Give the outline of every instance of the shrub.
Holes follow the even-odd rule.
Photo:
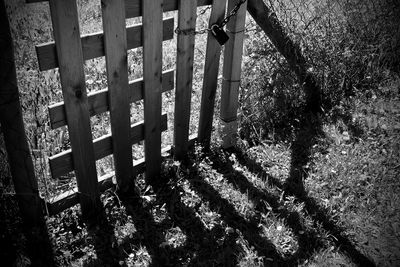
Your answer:
[[[370,97],[378,93],[378,84],[384,80],[390,71],[399,72],[400,46],[400,24],[397,19],[400,15],[399,1],[381,0],[354,1],[356,0],[334,1],[279,0],[266,3],[269,8],[275,12],[291,39],[299,45],[310,66],[310,70],[317,79],[321,87],[324,111],[333,118],[344,115],[351,106],[351,100],[353,96]],[[285,138],[292,134],[304,102],[301,86],[288,67],[285,61],[252,20],[246,28],[253,28],[247,46],[247,56],[245,63],[243,87],[241,99],[242,128],[241,135],[254,141],[264,138],[268,138],[273,140]]]

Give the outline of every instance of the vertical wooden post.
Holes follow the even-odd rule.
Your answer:
[[[130,114],[129,91],[129,86],[127,64],[127,45],[125,15],[125,4],[124,0],[102,0],[102,16],[104,35],[105,51],[108,82],[108,97],[110,110],[113,150],[116,177],[119,191],[127,192],[131,186],[133,181],[132,162],[132,150],[130,140]]]
[[[194,49],[195,37],[193,34],[186,34],[182,32],[178,34],[177,47],[177,59],[176,63],[177,67],[176,76],[176,83],[174,129],[174,155],[175,159],[182,160],[187,156],[189,131],[191,98],[193,74]],[[179,15],[178,26],[181,31],[195,30],[196,22],[197,0],[179,0],[178,5],[178,17]]]
[[[79,26],[76,0],[50,0],[50,8],[59,65],[59,69],[67,119],[75,172],[79,191],[79,195],[83,218],[89,219],[95,216],[101,204],[100,202],[97,177],[91,131],[86,88],[84,74],[82,49]]]
[[[162,81],[162,34],[163,30],[162,19],[162,10],[163,0],[142,0],[143,16],[143,59],[144,99],[145,136],[145,141],[146,179],[151,182],[160,175],[161,166],[161,103]]]
[[[7,153],[14,185],[23,217],[30,223],[35,224],[43,219],[43,215],[41,205],[41,201],[39,196],[37,180],[34,173],[34,168],[29,148],[26,137],[19,97],[14,59],[13,43],[9,27],[5,6],[3,1],[1,1],[0,32],[0,85],[0,122],[4,136]]]
[[[11,174],[19,207],[24,226],[24,231],[27,238],[27,247],[30,259],[33,266],[51,266],[54,264],[42,207],[42,201],[39,195],[37,180],[34,173],[34,168],[25,132],[19,96],[14,58],[13,41],[11,35],[5,4],[3,0],[0,3],[0,122],[5,142]]]
[[[238,99],[241,71],[241,67],[243,47],[243,41],[245,32],[245,22],[246,16],[247,0],[240,8],[236,16],[232,17],[227,26],[227,31],[230,38],[228,42],[226,43],[224,53],[224,58],[223,77],[221,97],[221,113],[220,115],[222,127],[222,138],[223,142],[222,146],[225,148],[231,147],[235,145],[238,125],[237,119]],[[240,0],[228,0],[228,12],[233,9]]]
[[[206,57],[205,61],[202,93],[200,114],[198,134],[198,139],[203,145],[205,149],[209,149],[210,143],[214,111],[214,105],[217,87],[218,85],[218,78],[219,64],[221,52],[221,46],[209,31],[207,39]],[[208,27],[216,23],[220,23],[224,19],[226,4],[226,0],[213,0],[212,9]]]

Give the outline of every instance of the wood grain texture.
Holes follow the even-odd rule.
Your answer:
[[[104,36],[102,32],[98,33],[95,33],[82,36],[81,40],[84,60],[87,60],[103,56],[105,55],[104,42]],[[36,52],[38,60],[39,68],[42,72],[43,71],[59,67],[57,56],[56,47],[54,42],[50,42],[36,46]],[[143,26],[140,24],[126,28],[127,42],[127,48],[128,50],[140,47],[143,45],[142,34]],[[163,40],[169,40],[173,38],[174,30],[174,18],[167,18],[163,20]]]
[[[101,206],[97,184],[97,176],[90,124],[90,120],[84,74],[83,65],[82,45],[81,43],[78,19],[76,0],[50,0],[50,7],[58,58],[60,66],[59,70],[67,118],[70,141],[73,154],[72,158],[80,194],[80,201],[83,217],[86,219],[93,218],[98,210]]]
[[[49,164],[51,172],[53,178],[57,178],[70,172],[74,170],[73,159],[73,155],[70,149],[60,153],[49,158]],[[101,159],[109,155],[113,154],[112,134],[109,134],[96,139],[95,139],[93,143],[95,157],[95,161]],[[129,148],[133,144],[137,143],[144,140],[145,123],[142,121],[132,125],[130,129],[130,141]],[[165,113],[161,118],[160,128],[163,131],[167,130],[167,116]]]
[[[104,42],[106,63],[108,90],[108,100],[110,112],[113,151],[115,172],[117,183],[117,187],[119,191],[126,192],[133,187],[132,159],[132,148],[130,140],[130,111],[128,70],[127,47],[126,34],[125,9],[123,0],[101,0],[102,12],[102,16],[104,35]]]
[[[209,148],[210,144],[212,129],[214,110],[214,106],[217,88],[218,86],[218,75],[221,51],[221,47],[210,31],[209,31],[207,39],[206,55],[204,69],[204,73],[202,93],[200,113],[198,135],[198,139],[206,149]],[[219,23],[224,19],[226,6],[226,0],[213,0],[212,9],[209,21],[209,27],[215,23]]]
[[[94,92],[88,94],[88,103],[90,116],[97,115],[109,111],[108,96],[108,89],[105,89]],[[50,121],[50,125],[52,129],[56,129],[63,126],[67,124],[65,111],[64,102],[59,102],[48,107]],[[143,99],[144,92],[143,83],[143,79],[139,78],[129,83],[128,94],[129,102],[132,103]],[[171,91],[174,87],[174,70],[169,70],[162,73],[162,92]]]
[[[224,128],[222,133],[223,145],[226,148],[234,145],[235,141],[236,130],[235,127],[231,127],[233,121],[237,121],[238,98],[241,75],[241,67],[243,48],[244,33],[245,25],[247,2],[247,0],[241,7],[236,15],[227,23],[227,32],[230,38],[225,46],[224,53],[223,78],[222,84],[220,116],[222,123],[229,123],[230,126]],[[228,10],[232,10],[234,7],[240,0],[228,0]]]
[[[180,160],[184,159],[187,155],[187,147],[189,132],[190,114],[191,98],[193,75],[194,46],[195,42],[195,35],[178,34],[177,47],[176,74],[175,108],[174,129],[174,155],[175,159]],[[196,0],[179,0],[178,17],[178,26],[181,31],[196,29]]]
[[[132,18],[142,16],[142,6],[141,4],[142,0],[125,0],[126,18]],[[164,0],[163,3],[163,12],[173,11],[178,9],[178,0]],[[197,0],[197,5],[199,6],[210,5],[212,2],[212,0]],[[48,0],[26,0],[26,3],[45,2],[50,1]]]
[[[150,183],[159,177],[161,168],[161,131],[160,127],[161,113],[162,71],[162,4],[163,0],[146,0],[142,2],[143,16],[143,66],[144,88],[144,116],[146,124],[145,127],[145,146],[146,172],[146,178]]]

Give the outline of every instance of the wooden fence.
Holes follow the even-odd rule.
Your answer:
[[[212,34],[208,32],[203,83],[198,138],[189,136],[190,107],[193,78],[193,67],[195,36],[190,34],[177,34],[177,50],[176,69],[162,72],[162,42],[174,38],[174,18],[163,19],[163,12],[178,10],[178,28],[183,31],[195,29],[197,8],[201,6],[211,5],[210,25],[223,21],[227,11],[231,10],[241,0],[101,0],[103,32],[80,36],[76,0],[48,0],[51,14],[55,42],[37,45],[36,49],[40,70],[44,71],[55,68],[59,69],[64,101],[50,106],[49,110],[50,124],[53,129],[67,125],[69,133],[71,148],[53,156],[49,160],[52,177],[57,178],[74,170],[77,181],[77,188],[62,194],[47,203],[49,214],[55,214],[80,202],[83,216],[89,218],[93,216],[101,206],[98,193],[112,186],[112,179],[115,175],[119,191],[127,191],[133,184],[133,179],[138,173],[145,172],[146,179],[150,182],[157,182],[160,174],[162,152],[170,152],[172,148],[161,149],[161,132],[167,130],[167,115],[161,113],[161,98],[163,92],[175,89],[174,141],[173,148],[175,158],[179,160],[186,158],[189,147],[196,139],[208,147],[211,139],[215,97],[218,83],[218,75],[221,47]],[[236,16],[232,17],[226,27],[230,36],[224,50],[223,75],[220,118],[224,129],[223,136],[224,147],[232,145],[236,131],[237,120],[238,94],[246,10],[244,2]],[[104,56],[106,61],[108,89],[87,94],[85,86],[84,61]],[[143,78],[133,81],[128,81],[127,58],[127,50],[143,46]],[[111,134],[92,140],[90,117],[110,111]],[[114,159],[115,171],[102,177],[97,177],[95,161],[112,154]],[[130,103],[144,99],[144,121],[131,125],[130,120]],[[145,157],[137,162],[132,159],[132,145],[143,140],[145,145]],[[125,19],[142,16],[142,24],[126,28]],[[39,2],[44,0],[27,0],[28,3]]]

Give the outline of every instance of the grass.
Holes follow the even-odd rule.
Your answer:
[[[100,224],[95,226],[84,225],[79,216],[79,208],[75,207],[49,219],[49,231],[53,239],[56,259],[61,265],[82,266],[109,266],[113,265],[132,266],[357,266],[398,266],[400,260],[399,215],[399,135],[399,98],[392,95],[357,103],[352,111],[353,123],[359,125],[358,136],[343,122],[331,122],[322,118],[304,116],[292,142],[265,143],[252,147],[239,146],[235,149],[225,150],[215,146],[209,153],[204,153],[200,147],[195,148],[190,161],[185,164],[166,159],[161,183],[154,187],[145,184],[143,176],[136,180],[138,191],[136,195],[121,199],[111,190],[102,195],[104,214],[99,216]],[[368,121],[378,112],[378,125],[371,126]],[[390,87],[395,95],[400,83],[394,82]]]
[[[211,152],[205,154],[199,146],[195,148],[189,161],[185,163],[174,162],[171,158],[165,160],[160,184],[152,186],[146,184],[143,175],[136,178],[137,192],[125,197],[119,196],[111,189],[102,194],[103,213],[99,215],[97,224],[87,225],[81,220],[79,205],[47,219],[55,261],[61,266],[309,266],[400,266],[399,176],[400,166],[400,104],[399,93],[400,79],[390,72],[377,88],[367,88],[368,94],[359,93],[323,116],[317,117],[300,113],[281,119],[289,112],[276,113],[272,123],[260,120],[260,124],[273,125],[273,129],[254,126],[256,138],[239,140],[237,149],[222,150],[215,141]],[[69,144],[66,128],[50,132],[45,106],[61,100],[59,78],[56,71],[39,73],[35,58],[32,42],[39,43],[51,40],[47,6],[30,5],[36,9],[26,17],[25,32],[18,28],[20,17],[16,16],[12,25],[16,26],[18,77],[22,95],[27,130],[33,151],[42,193],[51,196],[76,185],[70,178],[51,180],[45,158],[51,153],[68,148]],[[0,252],[5,266],[27,266],[30,262],[14,196],[6,164],[4,145],[0,145],[1,203],[0,212],[1,241],[6,249]],[[259,31],[247,33],[242,98],[255,96],[250,92],[258,91],[260,103],[267,109],[272,106],[267,102],[272,99],[290,111],[297,110],[301,104],[295,93],[288,99],[274,98],[275,92],[266,90],[254,79],[269,80],[264,71],[271,63],[255,52],[263,48],[265,39]],[[87,1],[79,1],[83,33],[101,30],[100,4]],[[88,90],[98,90],[106,87],[104,58],[86,61],[85,72]],[[200,45],[196,47],[195,77],[190,131],[195,132],[198,113],[204,48]],[[163,144],[170,144],[172,139],[174,98],[171,92],[165,94],[163,106],[168,113],[170,132],[163,135]],[[130,80],[141,76],[140,62],[141,50],[137,49],[128,53]],[[92,117],[94,135],[98,137],[109,132],[109,115]],[[164,43],[164,70],[174,66],[176,39]],[[260,112],[255,104],[246,116],[241,109],[242,127],[247,127],[253,123],[247,116],[257,116]],[[97,163],[99,173],[104,174],[113,168],[112,156]],[[135,120],[142,118],[142,103],[135,103],[131,111]],[[133,151],[135,159],[142,156],[141,146],[137,145]],[[285,132],[289,123],[290,133],[278,139],[279,131]],[[276,88],[289,90],[283,82]],[[21,1],[16,7],[28,9]],[[128,24],[138,23],[141,19],[133,19]],[[42,14],[40,20],[31,14]],[[195,44],[203,44],[200,36]],[[212,138],[219,139],[216,131]]]

